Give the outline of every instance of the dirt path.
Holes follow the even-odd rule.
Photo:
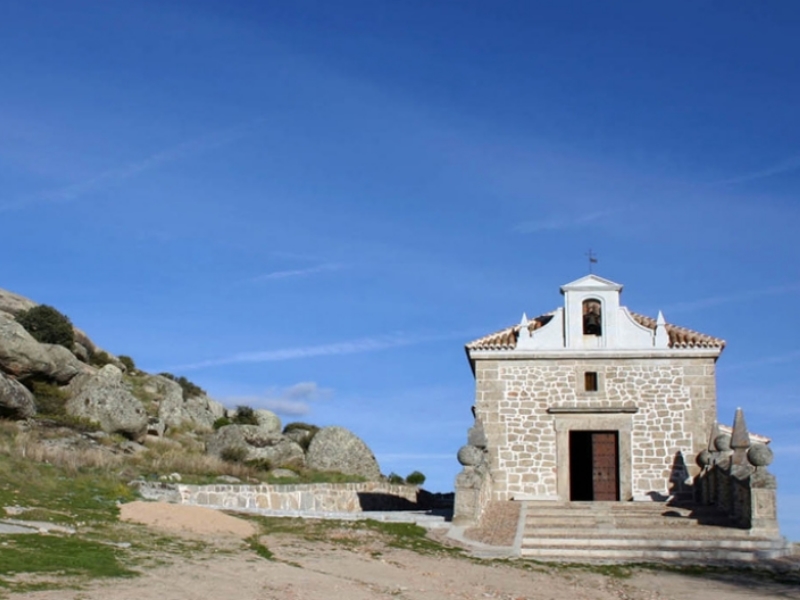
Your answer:
[[[199,600],[250,599],[300,600],[325,599],[369,600],[386,598],[412,600],[546,600],[662,600],[800,598],[799,588],[728,574],[715,578],[699,578],[657,571],[637,571],[627,580],[585,570],[572,569],[524,568],[518,564],[472,560],[456,556],[428,556],[386,545],[387,540],[374,532],[350,529],[330,530],[326,539],[310,540],[289,532],[261,537],[263,542],[275,555],[272,561],[257,556],[239,540],[231,547],[231,540],[251,536],[254,527],[249,522],[206,509],[151,503],[134,503],[123,509],[123,517],[165,531],[176,532],[203,540],[203,550],[190,556],[172,556],[167,564],[149,569],[138,578],[92,582],[80,591],[48,591],[8,596],[13,599],[62,600],[162,600],[195,599]]]

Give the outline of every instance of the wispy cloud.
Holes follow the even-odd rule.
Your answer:
[[[260,282],[277,280],[289,278],[304,277],[316,274],[344,269],[344,265],[333,263],[324,263],[305,268],[286,270],[281,270],[275,271],[254,277],[249,280],[252,282]]]
[[[716,181],[708,185],[731,185],[765,178],[798,170],[800,170],[800,156],[793,156],[763,169],[747,173],[727,179]]]
[[[781,295],[800,291],[800,283],[793,283],[784,285],[772,286],[754,290],[748,290],[710,297],[666,306],[662,309],[665,313],[688,312],[721,305],[748,301],[753,299],[770,296]]]
[[[555,231],[578,228],[584,227],[598,222],[620,211],[616,210],[609,210],[597,211],[574,216],[550,217],[539,220],[532,220],[519,223],[514,227],[514,231],[521,233],[532,233],[546,231]]]
[[[329,398],[333,394],[331,389],[319,387],[315,382],[302,382],[291,386],[282,388],[273,387],[268,389],[264,394],[247,396],[240,396],[225,398],[222,403],[231,406],[243,405],[270,410],[278,414],[290,416],[303,416],[311,412],[311,403]]]
[[[380,460],[388,462],[393,461],[416,460],[446,460],[451,461],[455,460],[455,453],[449,453],[379,453]]]
[[[381,336],[369,337],[327,344],[295,347],[255,352],[239,353],[224,357],[173,367],[169,370],[186,371],[235,364],[272,362],[328,356],[336,356],[380,351],[395,348],[452,339],[465,338],[465,333],[456,333],[433,335],[408,335],[400,333]]]
[[[158,167],[232,143],[252,133],[264,120],[260,118],[243,124],[213,131],[201,136],[193,138],[157,152],[147,157],[108,170],[88,179],[56,189],[29,196],[7,204],[0,205],[0,210],[16,209],[39,202],[65,202],[74,200],[91,192],[131,178]]]
[[[790,457],[800,456],[800,445],[777,445],[773,443],[771,445],[776,454],[782,457]]]
[[[745,367],[763,366],[777,364],[781,364],[793,362],[800,362],[800,349],[782,354],[766,357],[759,359],[721,366],[718,370],[739,370]]]

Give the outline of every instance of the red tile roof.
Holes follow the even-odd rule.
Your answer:
[[[666,323],[666,329],[669,336],[669,348],[725,348],[724,340],[701,333],[682,327]],[[466,350],[510,350],[515,349],[521,325],[517,324],[473,341],[466,345]],[[553,311],[530,320],[528,326],[529,331],[533,332],[547,324],[557,312]],[[652,330],[656,330],[656,319],[630,312],[631,315],[637,323]]]

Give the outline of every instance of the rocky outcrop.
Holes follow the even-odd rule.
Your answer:
[[[8,417],[16,419],[23,419],[31,417],[36,414],[36,408],[33,396],[30,391],[17,381],[7,378],[0,374],[0,417]]]
[[[83,375],[70,385],[74,395],[66,402],[66,410],[69,415],[87,418],[98,423],[103,430],[110,433],[119,433],[137,441],[145,435],[148,422],[148,418],[142,403],[131,394],[124,384],[121,371],[115,365],[106,365],[94,375]]]
[[[148,377],[147,386],[148,390],[156,396],[159,405],[158,414],[160,420],[169,428],[176,428],[188,425],[196,429],[211,430],[215,421],[219,418],[225,416],[225,410],[224,406],[205,395],[194,396],[186,399],[181,387],[176,381],[157,375]]]
[[[186,399],[183,407],[184,413],[197,429],[211,430],[215,421],[219,418],[224,417],[226,413],[225,407],[220,403],[212,399],[203,393],[202,395],[194,396]]]
[[[310,441],[319,429],[319,428],[313,425],[302,423],[294,423],[287,425],[283,433],[283,434],[299,444],[304,448],[308,448]]]
[[[0,312],[0,370],[21,380],[37,375],[55,381],[60,384],[68,383],[74,376],[81,372],[90,372],[91,368],[83,364],[67,349],[57,345],[39,343],[8,313]]]
[[[156,375],[148,378],[144,388],[155,397],[159,405],[158,414],[159,419],[168,427],[175,428],[180,427],[189,420],[183,409],[184,402],[182,389],[178,383],[164,377]]]
[[[41,344],[45,349],[48,357],[52,366],[52,370],[47,375],[60,384],[66,384],[79,373],[85,373],[90,374],[94,372],[94,369],[80,361],[75,355],[66,348],[62,346],[53,344]]]
[[[262,430],[276,434],[280,434],[281,432],[282,426],[280,418],[273,412],[265,409],[258,409],[253,412],[258,421],[258,425]]]
[[[366,444],[357,436],[345,428],[332,426],[320,429],[314,436],[310,444],[306,458],[307,467],[322,471],[332,471],[364,477],[368,480],[376,480],[380,478],[380,468],[374,455]]]
[[[285,467],[299,470],[307,466],[319,471],[335,471],[372,480],[380,479],[379,467],[372,452],[360,438],[339,426],[319,430],[316,426],[292,422],[283,434],[281,419],[272,411],[261,409],[251,411],[258,425],[229,425],[214,431],[215,422],[228,414],[224,406],[204,394],[200,388],[181,378],[150,375],[137,369],[128,374],[117,357],[103,351],[81,330],[74,327],[75,339],[72,348],[38,342],[16,319],[17,315],[36,306],[36,302],[0,289],[0,418],[25,419],[36,415],[38,407],[46,415],[61,414],[62,405],[68,415],[94,421],[102,430],[98,435],[119,433],[138,443],[148,436],[169,444],[169,429],[182,429],[179,447],[189,447],[194,451],[205,447],[209,453],[229,460],[262,461],[274,469]],[[119,449],[132,452],[142,451],[142,446],[131,443]],[[99,369],[92,365],[106,365]]]
[[[0,289],[0,311],[1,311],[15,315],[30,309],[37,305],[34,301],[14,293]]]
[[[301,467],[305,465],[305,456],[302,448],[292,440],[280,434],[270,433],[255,425],[230,425],[219,428],[207,443],[207,452],[212,455],[223,458],[228,458],[238,453],[240,458],[245,461],[260,460],[265,460],[273,467]]]

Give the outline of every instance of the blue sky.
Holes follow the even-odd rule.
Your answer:
[[[230,406],[241,402],[276,409],[283,418],[350,427],[374,448],[384,472],[424,471],[433,490],[449,491],[459,467],[454,457],[469,427],[474,383],[462,348],[466,341],[559,306],[558,286],[586,274],[588,248],[599,254],[598,274],[626,285],[622,301],[631,309],[727,339],[718,374],[720,419],[731,423],[735,407],[744,406],[751,429],[774,438],[783,531],[799,540],[800,389],[797,385],[800,345],[795,331],[800,288],[798,236],[800,177],[800,5],[792,2],[560,2],[310,1],[284,2],[74,1],[0,2],[0,212],[5,252],[0,268],[0,286],[59,308],[110,352],[132,355],[141,368],[184,374]]]

